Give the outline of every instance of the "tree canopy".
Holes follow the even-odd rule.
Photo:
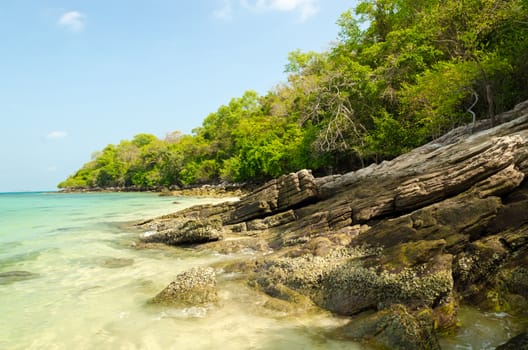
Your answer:
[[[495,119],[495,115],[528,98],[528,91],[525,87],[528,77],[528,2],[524,0],[412,0],[363,0],[353,9],[347,10],[336,20],[339,28],[337,41],[326,52],[290,52],[285,69],[289,79],[262,96],[250,90],[212,112],[190,136],[174,131],[163,140],[148,134],[136,135],[133,140],[107,146],[73,175],[58,186],[64,188],[127,187],[140,189],[220,182],[259,182],[304,168],[310,168],[322,175],[359,168],[370,162],[392,158],[412,148],[429,141],[456,126],[472,122],[473,117]]]

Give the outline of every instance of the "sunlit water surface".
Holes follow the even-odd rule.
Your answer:
[[[139,250],[132,247],[139,233],[127,227],[126,222],[145,219],[178,210],[195,204],[214,202],[211,198],[163,197],[148,193],[93,193],[85,194],[22,193],[18,194],[0,194],[0,349],[292,349],[367,349],[358,344],[335,337],[332,331],[347,321],[324,313],[300,317],[288,317],[263,308],[264,297],[219,271],[219,304],[210,307],[181,309],[148,306],[146,302],[172,281],[177,274],[194,267],[222,261],[234,257],[177,248]],[[481,349],[499,344],[517,328],[508,315],[489,315],[467,310],[469,320],[465,331],[455,338],[442,339],[444,349]],[[476,320],[482,324],[473,326]],[[486,332],[482,338],[479,332]]]

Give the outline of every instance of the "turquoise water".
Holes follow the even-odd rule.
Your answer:
[[[173,280],[176,275],[195,266],[205,265],[236,257],[176,248],[139,250],[132,247],[140,233],[132,230],[124,223],[165,214],[196,204],[215,201],[203,198],[163,197],[147,193],[89,193],[85,194],[22,193],[18,194],[0,194],[0,349],[298,349],[367,349],[357,344],[330,336],[333,330],[347,321],[324,313],[299,317],[286,317],[263,307],[265,298],[226,274],[218,273],[219,304],[206,308],[177,309],[147,306],[146,302]],[[513,335],[520,326],[507,314],[487,314],[465,308],[461,312],[462,329],[457,336],[442,339],[442,349],[491,349]]]
[[[132,220],[140,220],[167,213],[195,204],[214,201],[210,199],[166,197],[145,193],[94,193],[84,194],[23,193],[0,195],[0,349],[268,349],[361,349],[348,342],[328,339],[323,335],[343,322],[324,314],[301,319],[285,317],[264,311],[262,297],[239,282],[222,282],[223,276],[219,275],[219,304],[210,308],[174,309],[147,306],[146,302],[171,282],[176,275],[194,266],[204,265],[234,257],[174,248],[147,250],[135,250],[132,245],[139,233],[126,228],[122,223]]]

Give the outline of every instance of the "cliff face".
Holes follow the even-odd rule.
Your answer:
[[[293,302],[304,296],[317,305],[341,315],[354,316],[366,311],[372,312],[355,318],[353,327],[343,328],[344,336],[398,349],[439,348],[434,334],[455,329],[458,303],[471,303],[488,310],[504,311],[528,317],[528,180],[528,101],[499,117],[504,124],[472,133],[466,128],[459,128],[439,139],[391,161],[343,175],[315,178],[306,170],[275,179],[236,202],[196,207],[140,224],[149,234],[140,238],[144,243],[191,244],[205,243],[206,248],[227,252],[250,248],[263,253],[254,260],[235,263],[230,269],[243,272],[251,284],[278,299]]]

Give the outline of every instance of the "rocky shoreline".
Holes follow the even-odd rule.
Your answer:
[[[201,185],[185,187],[172,186],[171,188],[148,188],[126,187],[89,188],[67,188],[59,190],[60,193],[95,193],[136,192],[152,192],[157,193],[161,196],[185,196],[202,197],[221,198],[240,197],[250,192],[250,186],[243,184],[229,184],[211,185],[207,184],[205,185]]]
[[[473,132],[467,127],[456,129],[443,137],[390,161],[342,175],[316,178],[307,169],[271,181],[234,202],[198,206],[137,224],[143,232],[140,245],[158,244],[181,245],[227,253],[250,249],[257,254],[222,265],[224,271],[237,272],[248,284],[298,311],[313,305],[351,319],[350,323],[339,330],[342,336],[374,346],[393,349],[440,349],[437,335],[457,332],[457,313],[460,305],[473,305],[483,310],[506,313],[528,319],[528,153],[528,100],[499,117],[503,124],[490,129],[483,123]],[[527,347],[526,330],[500,349]],[[207,270],[206,296],[213,295],[214,276]],[[169,290],[178,290],[178,285],[172,285]],[[170,298],[178,298],[178,293],[172,293]],[[169,298],[154,298],[165,302]]]

